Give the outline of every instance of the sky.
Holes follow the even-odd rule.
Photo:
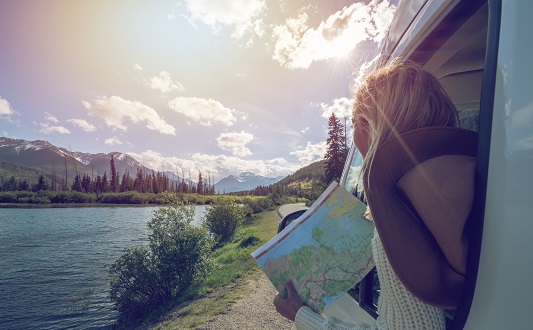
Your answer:
[[[44,0],[0,1],[0,136],[28,140],[46,140],[57,146],[88,153],[124,152],[132,155],[148,167],[163,171],[207,173],[218,181],[228,175],[247,171],[268,177],[286,176],[306,165],[323,158],[326,148],[328,118],[333,111],[339,118],[350,118],[353,90],[362,72],[376,56],[394,12],[397,1],[285,0],[163,0],[151,1],[129,0]]]

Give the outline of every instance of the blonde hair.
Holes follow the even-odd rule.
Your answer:
[[[358,121],[362,124],[355,129],[364,129],[370,140],[368,151],[363,161],[362,172],[366,182],[376,150],[385,142],[395,138],[400,134],[413,129],[431,126],[459,126],[459,121],[457,111],[454,105],[436,78],[417,64],[409,61],[403,63],[398,59],[391,63],[378,69],[366,77],[355,93],[355,99],[352,120],[354,124]]]

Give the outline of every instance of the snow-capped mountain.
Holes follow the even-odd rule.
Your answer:
[[[270,178],[262,176],[249,172],[244,172],[237,176],[231,175],[222,179],[215,184],[215,188],[217,193],[227,193],[231,192],[240,191],[250,190],[262,185],[263,186],[267,186],[275,183],[282,179],[283,177]]]
[[[45,173],[55,173],[59,175],[67,175],[68,179],[73,179],[78,172],[81,175],[102,175],[105,171],[109,176],[110,172],[110,160],[112,155],[114,157],[115,167],[120,176],[127,171],[134,177],[138,168],[147,171],[152,171],[126,153],[114,152],[106,154],[102,153],[93,154],[74,151],[59,147],[53,145],[47,141],[41,140],[30,141],[0,137],[0,161],[5,161],[40,170]]]
[[[77,174],[94,177],[105,173],[110,176],[110,160],[113,155],[116,170],[120,178],[127,170],[131,177],[135,177],[138,169],[142,169],[144,173],[151,173],[152,169],[146,167],[130,155],[118,152],[92,154],[75,151],[55,146],[47,141],[41,140],[30,141],[19,139],[13,139],[5,137],[0,137],[0,163],[5,162],[16,164],[39,171],[48,176],[55,174],[61,178],[67,176],[69,180],[73,180]],[[283,177],[270,178],[261,176],[250,172],[244,172],[237,176],[231,175],[215,183],[215,188],[218,193],[241,191],[253,189],[260,185],[268,186],[282,179]],[[172,180],[180,181],[181,177],[167,170],[165,174]],[[186,179],[188,183],[195,184]]]

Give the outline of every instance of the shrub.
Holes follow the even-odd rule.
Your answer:
[[[258,201],[257,198],[253,199],[249,197],[248,197],[244,199],[244,203],[252,210],[253,214],[259,213],[259,212],[263,211],[263,209],[261,205]]]
[[[250,219],[254,217],[253,216],[254,213],[251,207],[247,204],[243,204],[241,205],[243,213],[246,219]]]
[[[157,306],[161,298],[157,289],[157,282],[155,272],[151,267],[150,252],[144,247],[125,248],[123,255],[116,260],[110,268],[111,280],[111,287],[110,296],[115,302],[116,307],[123,317],[126,315],[130,318],[137,319],[142,317],[146,308]]]
[[[59,191],[57,192],[52,192],[50,198],[51,202],[54,203],[68,203],[72,202],[72,193],[68,191]]]
[[[30,197],[28,201],[27,202],[31,204],[50,204],[50,200],[48,197],[44,196],[33,196],[35,197]]]
[[[145,200],[142,195],[136,192],[135,192],[132,197],[130,202],[134,204],[141,204],[145,203]]]
[[[195,210],[194,206],[169,206],[155,211],[153,218],[148,225],[152,233],[149,236],[149,246],[153,256],[153,261],[158,273],[158,278],[166,286],[167,294],[174,290],[176,294],[187,288],[194,280],[206,274],[211,264],[210,259],[210,253],[213,243],[205,229],[193,225]]]
[[[254,235],[251,235],[241,241],[239,245],[240,248],[245,248],[249,246],[254,246],[260,243],[260,238]]]
[[[18,202],[18,198],[14,192],[0,192],[0,203],[14,203]]]
[[[111,281],[111,297],[120,313],[122,320],[137,319],[145,315],[156,307],[178,296],[198,279],[206,275],[212,264],[210,254],[213,243],[206,229],[194,226],[190,223],[194,220],[194,206],[174,205],[159,208],[155,211],[151,220],[148,224],[150,231],[148,248],[140,247],[126,249],[121,257],[110,267]]]
[[[206,210],[204,217],[204,223],[206,227],[214,236],[218,242],[223,242],[228,240],[233,237],[238,227],[243,223],[245,214],[243,208],[229,200],[220,200],[215,204]]]

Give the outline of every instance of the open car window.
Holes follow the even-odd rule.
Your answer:
[[[367,205],[366,200],[364,196],[363,189],[363,182],[361,172],[363,159],[359,151],[353,146],[352,146],[346,162],[340,184],[344,186],[344,188],[353,194]]]

